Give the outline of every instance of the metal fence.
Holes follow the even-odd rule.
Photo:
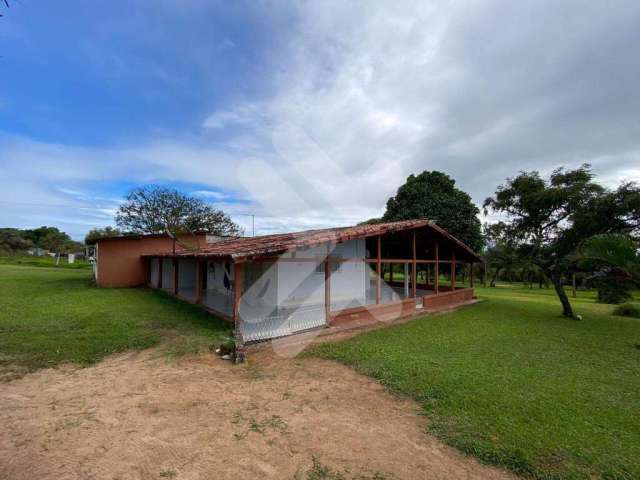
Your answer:
[[[326,322],[324,305],[315,305],[313,306],[304,306],[289,308],[281,308],[274,314],[265,317],[251,318],[244,318],[241,313],[240,331],[245,342],[265,340],[286,336],[295,333],[316,328],[325,326]]]

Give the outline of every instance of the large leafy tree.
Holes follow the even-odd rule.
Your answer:
[[[480,222],[478,218],[479,210],[473,202],[468,194],[455,187],[455,180],[440,171],[425,171],[417,175],[410,175],[402,186],[397,191],[396,195],[387,201],[386,211],[383,217],[384,221],[392,221],[419,218],[427,218],[432,220],[476,251],[482,249],[483,241]]]
[[[236,236],[242,233],[240,227],[232,221],[230,217],[220,210],[216,209],[199,199],[185,194],[175,189],[160,187],[144,187],[135,189],[127,195],[126,200],[119,208],[116,217],[116,223],[123,231],[142,234],[165,233],[173,234],[186,233],[192,233],[199,230],[205,230],[211,234],[225,236]]]
[[[486,213],[490,210],[507,216],[507,220],[500,223],[500,228],[522,258],[541,269],[552,282],[562,306],[562,314],[568,317],[575,317],[572,308],[562,284],[563,275],[567,274],[572,266],[572,256],[583,241],[596,235],[611,233],[639,234],[640,228],[640,190],[634,183],[625,183],[615,190],[609,190],[595,182],[590,165],[586,164],[574,170],[556,169],[546,181],[537,171],[522,172],[514,178],[508,179],[504,185],[498,187],[494,196],[486,199],[484,205]]]

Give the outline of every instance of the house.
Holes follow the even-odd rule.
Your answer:
[[[231,239],[214,239],[202,234],[192,237],[189,244],[161,235],[99,239],[97,251],[97,283],[103,286],[130,286],[147,284],[190,302],[202,304],[213,313],[234,323],[238,334],[244,342],[275,338],[315,328],[360,321],[387,320],[413,315],[419,309],[435,309],[471,300],[473,296],[473,284],[469,289],[455,286],[456,267],[483,261],[475,252],[434,223],[424,219],[395,222]],[[451,285],[440,285],[439,277],[444,272],[454,279]]]

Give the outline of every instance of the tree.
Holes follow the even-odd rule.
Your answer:
[[[118,236],[123,234],[119,229],[109,226],[102,228],[95,228],[90,230],[86,235],[84,241],[86,245],[91,245],[95,244],[97,239],[101,238],[108,237]]]
[[[371,225],[383,223],[385,221],[381,218],[371,218],[369,219],[358,223],[358,225]]]
[[[19,229],[11,228],[0,228],[0,254],[12,254],[17,252],[24,251],[34,246],[33,242],[23,237]]]
[[[239,236],[242,232],[240,227],[231,220],[229,216],[198,199],[184,194],[174,189],[159,187],[144,187],[135,189],[127,195],[125,203],[119,207],[116,217],[116,224],[125,231],[140,234],[167,233],[173,234],[186,233],[192,233],[199,230],[205,230],[211,234],[223,236]]]
[[[486,243],[486,249],[484,255],[485,262],[488,267],[493,269],[493,273],[490,282],[490,287],[495,287],[501,271],[518,269],[521,265],[521,260],[517,251],[503,232],[503,224],[484,225],[484,235]]]
[[[595,235],[583,242],[575,256],[577,264],[583,269],[595,273],[589,280],[598,290],[598,301],[602,303],[620,303],[631,298],[631,290],[637,286],[640,280],[640,258],[638,242],[628,235],[618,234]]]
[[[570,271],[572,255],[583,241],[595,235],[610,233],[638,234],[640,230],[640,190],[634,183],[625,183],[613,192],[594,182],[590,165],[584,164],[578,169],[566,171],[562,168],[554,170],[548,180],[544,180],[537,171],[521,173],[497,188],[494,196],[486,199],[484,203],[485,213],[489,210],[507,215],[508,221],[499,222],[504,233],[516,248],[523,259],[540,268],[551,281],[562,305],[563,316],[575,317],[561,279]]]
[[[455,180],[440,171],[425,171],[416,176],[412,174],[407,178],[406,183],[398,189],[396,195],[387,201],[386,211],[383,217],[383,221],[393,221],[420,218],[427,218],[434,221],[440,226],[473,249],[479,251],[483,245],[483,238],[481,232],[481,224],[478,218],[479,210],[473,203],[469,195],[455,187]]]
[[[35,246],[54,252],[63,252],[75,250],[79,248],[79,244],[71,239],[69,235],[55,227],[44,226],[34,229],[22,230],[22,236],[26,239],[32,241]]]

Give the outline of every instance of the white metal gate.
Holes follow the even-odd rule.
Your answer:
[[[279,309],[275,314],[266,317],[248,318],[243,318],[241,309],[241,314],[240,331],[245,342],[264,340],[287,336],[299,332],[311,329],[325,326],[326,322],[324,306],[319,305]]]

